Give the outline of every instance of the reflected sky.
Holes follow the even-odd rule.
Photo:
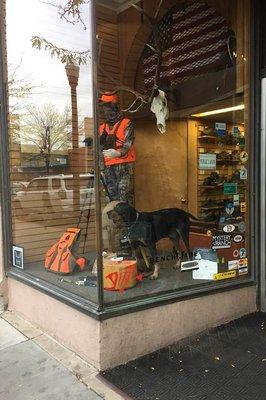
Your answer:
[[[57,8],[39,0],[7,0],[7,35],[8,63],[10,71],[17,69],[17,78],[20,79],[26,78],[27,83],[37,87],[29,97],[23,100],[23,104],[32,104],[40,106],[45,103],[51,102],[62,112],[66,106],[70,107],[71,103],[70,96],[70,90],[65,71],[65,67],[60,60],[51,57],[48,51],[32,48],[31,41],[31,36],[40,36],[60,47],[75,51],[82,51],[90,49],[89,3],[82,7],[83,19],[86,23],[87,29],[85,30],[81,23],[73,25],[60,18]],[[80,113],[80,121],[85,117],[92,117],[92,103],[91,70],[90,62],[86,65],[80,66],[80,74],[78,88],[78,106]],[[54,4],[63,4],[67,1],[57,0],[49,1]],[[19,112],[23,112],[23,108]]]

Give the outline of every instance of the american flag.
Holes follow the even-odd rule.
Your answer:
[[[162,63],[160,71],[160,80],[169,86],[180,82],[193,76],[205,73],[215,68],[224,66],[226,61],[227,45],[227,41],[231,31],[228,26],[224,17],[218,14],[216,9],[201,2],[188,2],[180,4],[169,11],[158,24],[159,38],[159,42],[162,49]],[[144,78],[145,85],[148,87],[152,86],[154,82],[157,59],[156,55],[146,46],[143,54]],[[149,39],[148,44],[154,46],[155,42],[153,33]]]

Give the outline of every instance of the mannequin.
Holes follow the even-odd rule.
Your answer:
[[[100,145],[102,153],[103,174],[110,198],[111,201],[124,201],[131,205],[133,204],[133,164],[135,160],[135,150],[133,145],[134,137],[134,128],[130,119],[123,117],[119,109],[118,102],[118,98],[116,94],[106,93],[101,96],[100,100],[105,118],[105,122],[99,126],[100,140]]]

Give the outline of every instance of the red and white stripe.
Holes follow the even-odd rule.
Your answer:
[[[205,4],[197,2],[189,5],[184,11],[180,10],[173,13],[173,23],[171,31],[172,37],[172,46],[166,49],[163,53],[161,70],[160,74],[162,78],[166,78],[172,83],[176,83],[188,78],[188,77],[206,72],[220,65],[227,50],[227,41],[229,34],[229,29],[225,19],[217,13],[216,9]],[[153,84],[157,62],[157,58],[154,54],[144,59],[144,75],[145,83],[148,87]]]

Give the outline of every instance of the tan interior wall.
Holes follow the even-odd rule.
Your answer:
[[[158,132],[155,121],[145,121],[137,121],[135,131],[136,133],[135,144],[137,151],[137,158],[135,164],[135,200],[136,208],[143,211],[149,211],[162,208],[175,207],[186,209],[188,205],[181,202],[181,198],[187,199],[187,122],[169,121],[167,127],[167,133],[163,135]]]

